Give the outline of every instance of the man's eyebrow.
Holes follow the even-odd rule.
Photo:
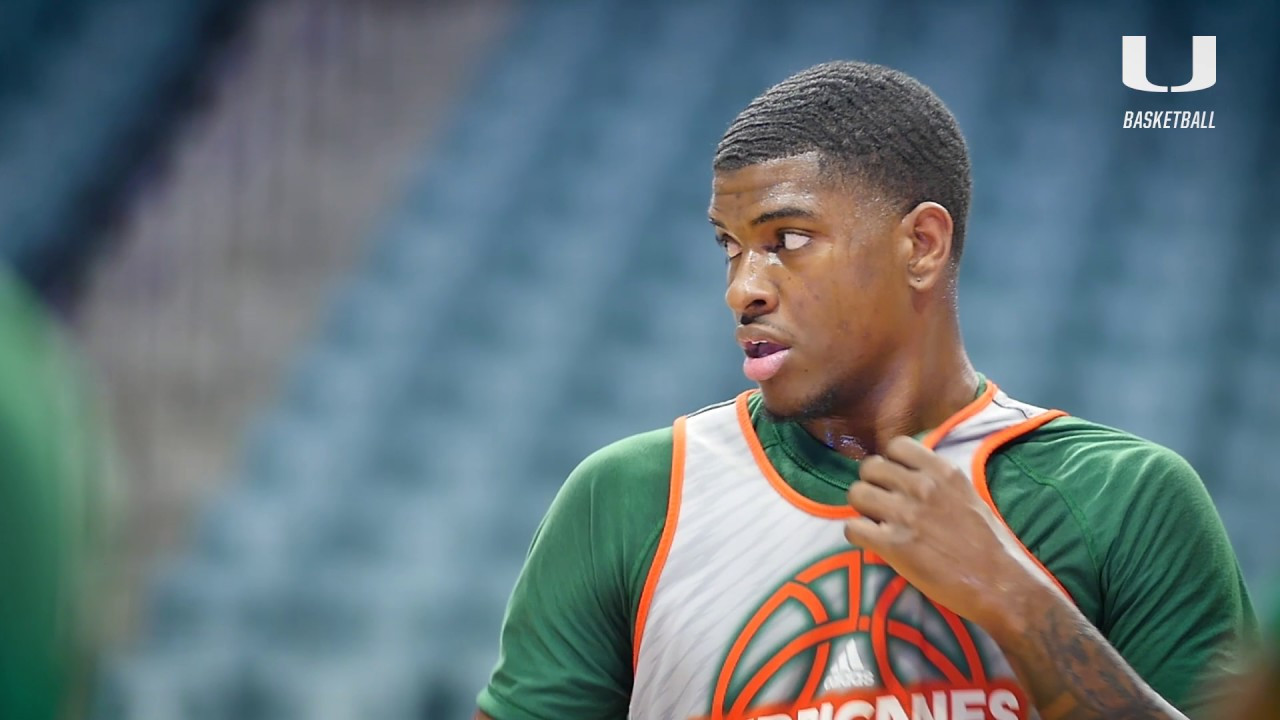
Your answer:
[[[817,218],[817,214],[809,210],[797,207],[788,206],[761,214],[750,221],[750,225],[755,226],[782,219],[792,219],[796,218],[813,220]],[[714,217],[708,217],[710,224],[723,229],[725,225]]]
[[[752,226],[756,226],[780,219],[795,219],[795,218],[812,220],[818,218],[814,212],[802,208],[789,206],[770,211],[762,214],[754,218],[750,223]]]

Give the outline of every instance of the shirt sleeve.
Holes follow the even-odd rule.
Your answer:
[[[1200,478],[1185,460],[1165,448],[1151,446],[1144,450],[1132,450],[1116,467],[1130,493],[1128,502],[1119,504],[1125,516],[1103,559],[1100,579],[1104,593],[1102,629],[1111,643],[1160,695],[1193,718],[1219,702],[1224,688],[1223,675],[1238,673],[1259,631],[1241,572],[1223,526]]]
[[[11,275],[0,269],[0,431],[0,609],[0,718],[45,718],[81,716],[91,684],[97,652],[93,642],[104,618],[100,611],[102,594],[114,592],[114,561],[109,511],[114,509],[114,467],[108,452],[109,438],[90,376],[61,327]]]
[[[671,454],[671,433],[669,429],[628,438],[590,456],[569,476],[539,526],[508,606],[501,631],[499,659],[488,684],[477,699],[479,709],[497,720],[621,719],[627,716],[632,681],[631,650],[635,607],[664,523]]]

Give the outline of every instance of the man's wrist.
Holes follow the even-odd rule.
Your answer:
[[[1062,601],[1062,594],[1045,579],[1029,574],[1013,582],[998,584],[995,592],[991,593],[992,602],[982,618],[976,620],[977,624],[1002,647],[1016,646],[1027,639],[1034,629],[1037,618],[1042,618],[1053,611],[1055,605]]]

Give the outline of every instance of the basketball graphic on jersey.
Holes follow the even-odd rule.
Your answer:
[[[946,609],[932,603],[875,556],[854,548],[826,556],[804,567],[766,597],[745,623],[726,654],[712,696],[709,720],[853,720],[857,718],[933,718],[1009,720],[1028,717],[1024,695],[1004,670],[990,678],[988,663],[1005,662],[991,640]]]

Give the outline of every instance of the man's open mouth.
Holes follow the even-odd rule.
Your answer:
[[[748,358],[763,358],[768,356],[789,349],[785,346],[777,343],[765,341],[748,342],[743,348]]]
[[[787,346],[776,342],[764,340],[746,340],[742,345],[746,356],[743,367],[744,374],[751,380],[757,382],[764,382],[775,376],[782,368],[784,362],[792,350]]]

